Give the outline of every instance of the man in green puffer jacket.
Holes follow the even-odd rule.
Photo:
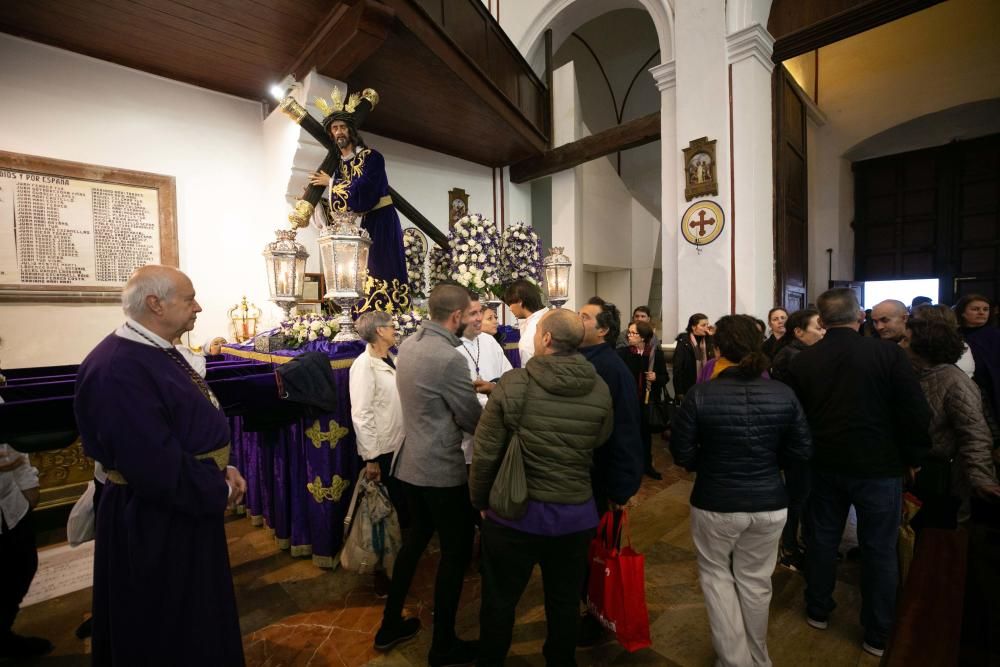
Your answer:
[[[536,325],[535,355],[524,368],[506,372],[494,390],[477,427],[469,486],[473,505],[483,513],[481,630],[478,665],[502,665],[509,649],[516,605],[537,563],[542,568],[548,633],[543,651],[548,664],[573,665],[579,618],[579,594],[586,571],[587,548],[598,519],[590,480],[593,451],[608,439],[614,422],[610,392],[593,367],[576,349],[583,337],[583,323],[573,311],[558,309],[548,312]],[[524,515],[513,520],[500,517],[489,508],[490,491],[514,433],[520,437],[529,500]]]

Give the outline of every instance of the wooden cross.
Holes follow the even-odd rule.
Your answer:
[[[706,236],[705,226],[715,225],[717,221],[713,218],[705,218],[706,213],[704,209],[698,211],[699,220],[693,220],[689,223],[689,227],[693,228],[698,227],[698,236]]]

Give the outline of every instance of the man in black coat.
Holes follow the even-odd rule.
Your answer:
[[[826,291],[817,299],[821,323],[828,330],[824,339],[799,353],[789,368],[789,382],[804,407],[814,440],[813,477],[807,528],[806,581],[807,622],[814,628],[825,629],[834,606],[833,596],[837,550],[851,504],[858,514],[858,535],[862,557],[862,624],[865,630],[863,649],[873,655],[882,655],[893,619],[898,578],[896,544],[900,518],[904,476],[910,480],[931,446],[928,431],[930,412],[917,378],[902,348],[891,342],[857,335],[861,312],[854,291],[845,288]]]

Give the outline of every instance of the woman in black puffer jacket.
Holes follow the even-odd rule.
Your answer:
[[[779,471],[786,462],[808,460],[812,446],[808,424],[794,392],[782,383],[760,377],[768,364],[754,319],[738,315],[719,319],[715,340],[724,358],[739,365],[724,370],[715,380],[691,388],[674,419],[670,448],[676,463],[698,473],[691,497],[691,530],[697,553],[699,576],[709,615],[713,643],[720,665],[769,664],[766,641],[772,575],[789,499]]]

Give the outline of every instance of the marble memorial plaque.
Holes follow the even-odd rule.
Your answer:
[[[169,177],[96,167],[0,152],[0,298],[45,293],[87,295],[116,294],[137,267],[152,263],[176,264],[176,227],[173,219],[174,199],[173,179]]]
[[[93,586],[94,541],[90,541],[73,548],[67,544],[40,550],[38,554],[39,560],[38,570],[21,605],[25,607]]]

